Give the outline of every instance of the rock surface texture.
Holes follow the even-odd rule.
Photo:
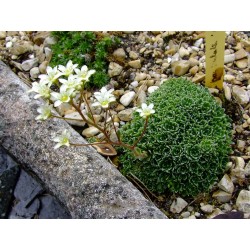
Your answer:
[[[64,129],[68,129],[72,135],[72,142],[77,143],[87,143],[84,139],[72,128],[65,121],[52,119],[44,122],[39,122],[34,119],[37,115],[36,109],[43,101],[39,100],[35,100],[27,95],[28,88],[4,63],[0,62],[0,144],[17,159],[24,166],[38,176],[45,185],[67,208],[73,218],[167,218],[163,213],[150,202],[146,200],[143,196],[126,178],[121,175],[117,169],[108,162],[92,148],[88,147],[77,147],[61,148],[57,150],[53,150],[54,144],[50,139]]]

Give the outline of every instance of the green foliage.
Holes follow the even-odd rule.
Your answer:
[[[219,106],[206,88],[198,86],[187,80],[182,78],[173,78],[163,83],[159,89],[150,95],[148,99],[148,103],[154,103],[155,114],[150,117],[148,126],[145,135],[138,145],[140,149],[147,152],[147,157],[142,160],[136,159],[129,150],[122,149],[120,160],[122,164],[122,173],[126,175],[132,173],[138,178],[152,191],[156,193],[163,193],[168,190],[172,192],[185,196],[194,196],[201,192],[207,192],[225,169],[229,154],[231,150],[231,125],[229,117],[224,113],[224,109]],[[124,142],[131,144],[136,140],[142,131],[144,122],[138,113],[134,113],[134,118],[131,122],[126,124],[120,131]]]
[[[107,36],[101,37],[97,36],[94,32],[68,32],[56,31],[51,34],[57,39],[57,43],[52,46],[53,56],[50,65],[53,67],[60,64],[65,65],[70,59],[74,64],[77,63],[79,67],[86,65],[91,69],[95,69],[96,73],[89,79],[88,86],[90,87],[93,85],[99,88],[107,84],[109,80],[107,73],[108,62],[107,59],[109,52],[119,44],[120,40],[116,37]]]

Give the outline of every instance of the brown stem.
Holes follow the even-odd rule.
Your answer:
[[[147,116],[145,121],[143,130],[140,136],[137,140],[133,145],[132,148],[134,149],[139,142],[142,138],[145,133],[148,122],[148,118]]]
[[[103,144],[107,144],[107,142],[105,141],[103,141],[101,142],[90,143],[84,144],[80,144],[70,143],[71,146],[89,146]]]
[[[86,103],[88,110],[90,113],[92,117],[93,122],[96,124],[94,117],[94,116],[88,102],[86,97],[84,96],[86,95],[81,96],[83,97],[85,103]]]
[[[83,121],[81,119],[67,118],[59,116],[52,115],[52,117],[65,120],[70,120],[79,121]]]

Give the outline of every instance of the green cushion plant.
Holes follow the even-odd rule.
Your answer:
[[[109,80],[109,77],[107,73],[108,66],[108,62],[107,57],[120,42],[118,38],[112,35],[100,36],[99,37],[98,33],[88,31],[80,32],[79,31],[73,32],[59,31],[55,31],[51,33],[57,40],[56,44],[52,45],[53,56],[49,65],[53,67],[59,65],[65,65],[70,60],[72,60],[74,64],[78,64],[80,66],[86,65],[91,68],[97,71],[91,78],[86,87],[95,87],[99,88],[107,84]]]
[[[148,155],[143,159],[135,158],[132,152],[123,148],[121,150],[120,161],[122,165],[122,173],[126,175],[132,174],[138,178],[150,190],[158,194],[168,191],[184,196],[195,196],[202,192],[207,192],[223,173],[225,169],[229,154],[231,150],[231,126],[230,119],[205,87],[197,85],[183,78],[173,78],[163,83],[160,88],[151,94],[147,101],[149,103],[154,103],[155,114],[150,117],[147,129],[142,139],[137,145],[140,150],[145,151]],[[131,144],[140,134],[143,128],[144,121],[135,111],[133,120],[125,125],[120,130],[122,141]]]

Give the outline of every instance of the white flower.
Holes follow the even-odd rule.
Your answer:
[[[146,118],[152,114],[156,112],[155,111],[154,108],[153,110],[154,104],[152,104],[152,103],[147,106],[147,104],[146,103],[142,103],[141,108],[142,109],[136,109],[137,112],[139,112],[141,117]]]
[[[42,81],[48,84],[49,86],[55,82],[62,74],[62,73],[58,71],[57,66],[53,68],[52,69],[49,65],[46,69],[47,74],[43,74],[38,77],[42,80],[40,81]]]
[[[72,89],[72,88],[65,91],[61,86],[60,91],[60,93],[54,92],[51,93],[51,96],[56,100],[54,104],[54,107],[57,107],[63,103],[68,103],[70,100],[72,96],[73,98],[74,93],[74,89]]]
[[[71,60],[66,64],[66,67],[62,65],[59,65],[58,68],[60,72],[61,70],[62,75],[68,76],[71,75],[78,65],[79,64],[73,64]]]
[[[45,120],[51,116],[52,104],[50,105],[46,104],[42,106],[37,109],[38,113],[40,113],[40,115],[39,115],[34,119],[39,120]]]
[[[104,87],[103,87],[100,92],[95,92],[94,95],[97,100],[97,102],[93,103],[92,106],[102,106],[104,108],[108,108],[110,103],[115,101],[116,99],[113,94],[111,94],[114,90],[115,89],[110,89],[108,92],[107,89]]]
[[[55,149],[56,149],[62,146],[69,146],[70,144],[69,142],[70,132],[65,129],[62,133],[62,134],[58,136],[53,138],[52,140],[55,142],[57,142],[57,143],[54,148]]]
[[[37,82],[33,82],[32,84],[32,88],[27,92],[34,92],[39,93],[33,97],[35,98],[33,99],[36,99],[40,97],[48,98],[50,97],[50,93],[51,91],[49,87],[45,82],[42,81],[38,83]]]
[[[85,64],[84,67],[83,65],[80,71],[78,68],[75,68],[74,70],[75,72],[79,78],[83,81],[87,82],[89,80],[90,76],[96,72],[95,70],[88,70],[88,68]]]
[[[78,90],[80,90],[81,86],[81,79],[80,79],[75,75],[69,75],[68,79],[67,80],[65,79],[59,79],[60,82],[64,84],[61,87],[62,91],[66,91],[68,89],[72,88]]]

